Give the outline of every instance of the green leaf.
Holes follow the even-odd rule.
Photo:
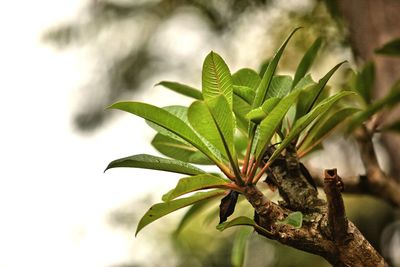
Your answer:
[[[268,66],[259,85],[256,90],[256,95],[253,104],[253,109],[258,107],[264,102],[268,92],[270,85],[271,82],[279,61],[288,42],[295,32],[301,28],[295,28],[290,34],[278,50],[268,65]]]
[[[246,117],[246,115],[251,109],[251,105],[250,105],[243,99],[235,94],[233,96],[233,110],[236,117],[236,119],[237,125],[240,131],[247,135],[247,131],[249,126],[249,122]]]
[[[271,97],[283,97],[287,95],[290,91],[292,83],[292,79],[290,76],[286,75],[278,75],[273,77],[271,83],[270,88],[267,93],[267,99]]]
[[[161,108],[167,111],[173,115],[177,117],[187,124],[188,124],[187,112],[188,108],[184,106],[176,105],[171,105],[173,106],[168,106]],[[160,134],[167,136],[180,142],[189,145],[191,144],[187,142],[186,141],[169,130],[159,125],[148,120],[146,120],[146,122],[149,126]]]
[[[312,65],[321,46],[322,42],[322,38],[317,38],[314,42],[309,48],[304,55],[297,68],[293,81],[292,88],[294,88],[297,84],[306,74],[309,70]]]
[[[233,96],[233,90],[232,86],[233,84],[232,79],[229,68],[221,57],[216,53],[212,51],[207,56],[203,64],[202,77],[202,92],[204,100],[207,101],[216,97],[216,96],[223,95],[225,96],[232,110]]]
[[[162,200],[165,202],[170,201],[182,195],[195,191],[204,189],[217,188],[222,188],[230,182],[220,177],[209,174],[203,174],[205,173],[197,175],[183,178],[179,180],[175,188],[163,195]]]
[[[231,256],[231,262],[233,267],[241,267],[244,265],[247,248],[247,243],[250,237],[253,232],[251,228],[243,228],[236,232],[235,238],[233,242],[233,244]]]
[[[344,108],[334,112],[333,114],[322,115],[326,118],[320,120],[315,124],[314,124],[305,138],[301,143],[301,145],[298,150],[298,154],[303,155],[311,151],[315,147],[322,142],[322,140],[326,138],[331,132],[341,124],[350,116],[360,110],[356,108],[348,107],[349,108]]]
[[[294,104],[298,96],[301,91],[297,90],[292,92],[281,100],[279,102],[271,112],[267,115],[265,119],[262,120],[259,126],[259,134],[257,147],[256,152],[256,157],[257,159],[264,154],[267,145],[270,141],[275,132],[282,121],[285,115],[288,111],[290,107]]]
[[[229,107],[229,105],[224,95],[221,95],[206,102],[209,109],[212,115],[214,122],[217,127],[220,138],[223,144],[230,163],[236,176],[240,180],[240,172],[235,149],[234,142],[234,133],[236,128],[236,124],[232,110]]]
[[[186,162],[197,164],[210,165],[214,163],[205,155],[196,148],[188,143],[187,142],[183,143],[172,138],[161,134],[156,134],[151,143],[159,152],[168,157]]]
[[[304,89],[305,95],[304,92],[300,98],[302,100],[298,102],[296,109],[296,118],[298,118],[309,112],[313,107],[316,104],[317,100],[321,94],[326,85],[328,81],[331,77],[342,64],[346,62],[347,61],[343,61],[332,68],[324,77],[320,79],[318,83],[307,90],[308,89]]]
[[[220,195],[224,194],[225,190],[213,190],[206,192],[200,192],[186,198],[182,198],[174,200],[167,202],[159,203],[152,206],[144,215],[139,222],[135,235],[136,236],[144,227],[162,217],[168,214],[187,206],[189,206],[200,201]]]
[[[396,56],[400,56],[400,38],[396,38],[385,44],[381,47],[375,50],[375,53],[383,55]]]
[[[175,82],[167,81],[162,81],[159,83],[155,85],[161,85],[169,89],[178,93],[195,99],[202,100],[203,98],[201,91],[200,91],[197,89],[190,86]]]
[[[390,131],[398,133],[400,132],[400,120],[399,120],[397,121],[396,121],[386,126],[381,130],[385,131]]]
[[[245,86],[250,88],[254,91],[255,91],[259,84],[261,80],[261,79],[257,72],[251,69],[247,68],[244,68],[239,70],[232,75],[233,83],[234,85],[241,86]]]
[[[293,90],[301,90],[311,85],[315,85],[317,84],[312,78],[310,74],[308,74],[300,80],[295,86]]]
[[[274,109],[281,99],[282,98],[276,97],[271,97],[264,102],[262,106],[255,109],[249,112],[246,116],[246,118],[252,121],[257,124],[258,124]]]
[[[259,67],[259,76],[262,77],[264,76],[267,69],[270,63],[271,59],[272,58],[267,58],[269,59],[264,60]]]
[[[165,128],[191,144],[197,148],[215,162],[220,162],[218,155],[216,155],[214,151],[212,153],[210,149],[190,127],[183,121],[176,116],[161,108],[156,107],[149,104],[138,102],[120,102],[112,105],[108,108],[122,110],[136,115],[141,117],[156,124]]]
[[[297,120],[293,126],[290,132],[284,139],[280,145],[278,149],[276,149],[268,161],[271,162],[277,158],[280,154],[294,139],[298,137],[301,132],[315,120],[327,112],[336,102],[342,98],[350,95],[355,93],[348,91],[344,91],[346,92],[341,92],[330,97],[324,100],[313,109],[307,114]]]
[[[178,225],[178,226],[174,232],[174,234],[179,234],[184,227],[193,219],[203,211],[214,199],[215,198],[219,196],[220,195],[216,195],[216,196],[200,201],[192,205],[187,211],[181,219]]]
[[[229,151],[234,156],[234,141],[233,143],[235,128],[236,130],[234,115],[231,109],[229,109],[229,104],[224,96],[219,96],[207,102],[207,105],[218,128],[220,132],[221,139],[225,140],[226,144],[228,145]]]
[[[364,65],[362,69],[356,76],[356,83],[355,88],[357,92],[361,95],[366,103],[369,104],[371,103],[371,97],[374,84],[375,76],[375,67],[374,63],[371,61]]]
[[[209,142],[222,154],[225,159],[229,159],[228,158],[223,141],[219,133],[218,128],[215,122],[214,123],[213,115],[204,101],[196,101],[191,104],[188,110],[188,115],[189,121],[192,127],[204,138]]]
[[[348,132],[350,132],[360,125],[365,121],[370,118],[375,114],[385,108],[391,108],[396,104],[400,102],[400,81],[394,85],[389,93],[383,98],[376,101],[372,104],[368,106],[368,108],[361,112],[355,115],[351,122]]]
[[[276,224],[283,224],[290,225],[297,229],[301,228],[302,227],[303,215],[300,211],[296,211],[289,214],[284,220],[276,222],[278,223]]]
[[[159,170],[171,172],[191,175],[195,175],[205,173],[204,171],[183,161],[162,158],[146,154],[140,154],[128,157],[127,157],[112,161],[108,166],[105,171],[111,168],[122,167],[139,168]]]
[[[241,132],[236,132],[234,138],[235,149],[237,153],[238,153],[242,156],[243,153],[243,157],[248,144],[248,140],[246,136]]]
[[[234,94],[240,97],[250,105],[252,105],[254,98],[254,94],[255,96],[254,90],[249,87],[245,86],[239,86],[235,85],[234,84],[233,89]]]
[[[216,227],[218,231],[223,231],[234,226],[241,226],[243,225],[256,227],[257,225],[254,220],[244,216],[240,216],[230,221],[227,221],[217,225]]]

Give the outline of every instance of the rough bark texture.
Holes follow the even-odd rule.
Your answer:
[[[337,174],[336,169],[326,171],[323,184],[327,202],[318,198],[318,191],[312,184],[308,182],[301,170],[301,165],[296,154],[295,146],[289,146],[285,153],[271,164],[267,172],[267,183],[277,188],[283,199],[278,205],[267,199],[261,191],[254,185],[249,185],[242,188],[243,194],[255,209],[255,222],[268,231],[257,230],[259,234],[295,248],[315,254],[323,257],[334,266],[361,266],[374,267],[387,266],[385,260],[371,245],[354,225],[347,219],[341,192],[343,188],[343,182]],[[297,229],[289,225],[277,223],[281,221],[291,213],[300,209],[304,216],[302,227]],[[267,150],[265,161],[273,153],[274,147]]]
[[[258,231],[259,234],[271,239],[276,240],[283,244],[324,257],[329,262],[334,266],[366,266],[374,267],[387,266],[384,260],[374,248],[370,244],[353,224],[345,219],[345,215],[340,217],[344,223],[342,226],[335,228],[335,219],[330,216],[336,216],[336,207],[330,212],[330,206],[324,205],[319,207],[319,209],[305,214],[306,218],[303,222],[303,226],[298,230],[289,225],[276,224],[277,220],[282,220],[292,211],[268,200],[258,188],[254,186],[247,186],[244,191],[244,195],[254,208],[258,216],[257,223],[269,231]],[[345,232],[338,234],[336,234],[344,229]],[[342,208],[343,213],[344,215],[344,208]],[[335,181],[334,186],[337,186]]]

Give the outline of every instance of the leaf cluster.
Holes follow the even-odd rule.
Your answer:
[[[262,75],[252,69],[244,68],[232,73],[222,57],[213,51],[208,54],[204,61],[202,71],[202,90],[173,81],[162,81],[158,85],[195,99],[189,107],[179,106],[170,106],[162,108],[139,102],[119,102],[108,107],[131,113],[145,119],[151,127],[157,131],[152,141],[152,146],[167,158],[142,154],[119,159],[111,162],[107,168],[123,167],[144,168],[180,173],[188,176],[180,179],[175,187],[164,195],[161,202],[152,206],[144,215],[138,225],[136,234],[147,225],[168,214],[184,207],[190,206],[179,227],[183,226],[196,214],[209,204],[211,199],[221,199],[220,210],[220,223],[216,228],[221,231],[230,227],[240,225],[250,226],[260,231],[265,231],[252,219],[242,215],[228,222],[227,220],[234,212],[239,196],[247,186],[255,186],[266,170],[278,157],[283,156],[288,145],[295,145],[298,157],[301,158],[316,149],[326,137],[351,117],[354,125],[371,115],[365,110],[360,111],[349,99],[363,98],[366,102],[370,101],[370,95],[365,92],[369,89],[368,73],[372,70],[368,67],[360,73],[358,90],[344,90],[333,93],[327,83],[332,76],[344,62],[337,64],[316,82],[312,78],[309,71],[321,47],[322,39],[318,38],[309,48],[301,60],[293,77],[275,74],[282,55],[291,38],[300,28],[296,28],[286,39],[271,59]],[[289,225],[295,228],[301,228],[303,217],[300,211],[289,214],[281,223]],[[244,240],[249,236],[249,232],[238,232],[234,249],[241,251],[244,247]],[[191,164],[208,165],[215,165],[221,173],[206,172]],[[266,158],[266,150],[273,145],[275,148],[274,152]],[[234,262],[240,262],[241,258],[235,258]],[[397,90],[394,95],[399,96]]]

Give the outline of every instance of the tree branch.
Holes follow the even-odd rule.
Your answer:
[[[360,156],[366,171],[365,175],[343,177],[345,184],[344,193],[363,194],[371,195],[379,198],[387,202],[395,207],[400,207],[400,183],[394,178],[384,173],[379,164],[372,140],[372,134],[364,127],[360,127],[354,134],[356,140],[360,150]],[[324,179],[321,177],[320,172],[312,168],[308,168],[317,186],[322,187],[324,186]]]
[[[343,187],[343,183],[341,179],[337,174],[337,169],[331,169],[329,170],[325,170],[324,191],[326,195],[327,200],[328,212],[328,225],[335,242],[342,244],[346,243],[349,239],[348,228],[348,223],[345,212],[344,203],[340,192]]]
[[[295,248],[321,256],[334,266],[354,266],[377,267],[383,267],[387,265],[382,257],[370,244],[353,224],[346,220],[339,220],[341,227],[336,227],[334,231],[331,230],[326,206],[322,206],[317,210],[306,214],[308,220],[304,220],[301,229],[296,229],[290,225],[278,224],[276,222],[283,219],[292,211],[268,200],[260,190],[255,186],[247,186],[244,190],[244,195],[254,208],[257,214],[256,223],[269,231],[260,231],[256,230],[259,234],[265,237]],[[346,229],[343,236],[339,238],[335,236],[335,232],[340,232],[342,229]],[[333,216],[344,214],[344,208],[343,213],[337,211],[331,215]],[[347,238],[348,235],[353,238]]]
[[[354,134],[358,145],[360,149],[360,153],[362,161],[366,171],[366,175],[368,183],[368,189],[375,195],[381,198],[398,207],[400,206],[400,184],[393,178],[386,175],[382,170],[379,165],[376,154],[373,144],[372,139],[372,134],[363,126],[357,129]]]

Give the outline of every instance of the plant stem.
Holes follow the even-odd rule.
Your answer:
[[[235,175],[231,173],[230,169],[225,165],[221,163],[216,163],[216,164],[219,168],[225,175],[228,178],[233,181],[237,181],[235,179]]]
[[[243,161],[242,169],[241,171],[244,176],[247,172],[247,170],[249,162],[250,152],[253,140],[253,138],[251,138],[250,143],[249,141],[248,145],[246,149],[246,152],[245,157]]]
[[[250,159],[248,167],[246,171],[246,175],[249,176],[250,174],[250,172],[253,166],[254,161],[254,157],[254,156],[250,158],[252,159]]]
[[[252,182],[255,183],[257,183],[262,176],[266,171],[269,168],[270,162],[267,162],[263,167],[254,178]]]
[[[248,180],[248,184],[252,184],[253,183],[253,179],[255,175],[259,165],[261,161],[261,157],[259,157],[253,165],[250,173],[249,176]]]

